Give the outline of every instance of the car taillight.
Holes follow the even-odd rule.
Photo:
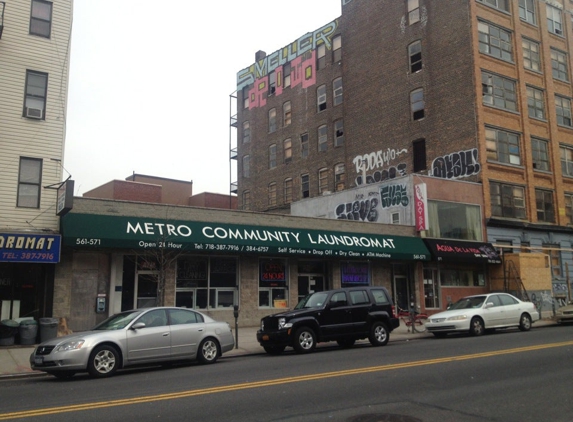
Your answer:
[[[392,314],[394,318],[397,318],[396,310],[395,306],[392,306]]]

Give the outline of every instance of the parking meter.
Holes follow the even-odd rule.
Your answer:
[[[238,305],[234,305],[233,309],[233,313],[235,320],[235,347],[237,350],[238,346],[238,321],[239,311],[239,307]]]

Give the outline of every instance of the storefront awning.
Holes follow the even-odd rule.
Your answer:
[[[479,263],[501,264],[501,259],[498,253],[490,243],[451,240],[431,239],[423,239],[435,258],[440,261]]]
[[[304,256],[309,257],[328,257],[368,259],[413,260],[427,261],[432,257],[421,239],[416,237],[344,232],[265,226],[230,224],[211,222],[164,220],[150,218],[84,214],[76,214],[72,212],[62,218],[63,246],[86,249],[111,248],[136,250],[140,251],[163,249],[212,253]]]

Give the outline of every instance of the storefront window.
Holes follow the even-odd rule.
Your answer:
[[[437,277],[437,271],[434,269],[423,269],[424,279],[424,294],[425,308],[440,308],[440,298],[438,282]]]
[[[440,270],[440,277],[441,285],[447,287],[481,287],[485,286],[485,277],[483,268],[449,268]]]
[[[427,237],[447,239],[458,239],[482,241],[482,232],[480,207],[476,205],[472,205],[449,202],[437,201],[428,201],[429,233]]]
[[[280,259],[261,259],[259,267],[259,307],[273,307],[284,308],[288,307],[287,282],[288,278],[287,271],[287,264],[286,260]]]
[[[365,286],[370,284],[369,262],[352,262],[348,261],[346,262],[341,262],[341,283],[342,287]]]
[[[237,287],[236,258],[202,257],[186,257],[178,259],[177,266],[176,295],[176,306],[200,309],[215,309],[232,307],[235,303],[235,294]]]

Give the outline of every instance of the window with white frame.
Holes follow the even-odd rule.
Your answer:
[[[337,78],[333,81],[333,102],[334,106],[341,104],[343,101],[343,91],[342,78],[341,77]]]
[[[425,114],[424,107],[425,107],[424,98],[424,93],[422,88],[414,90],[410,94],[410,100],[412,116],[413,120],[418,120],[423,118]]]
[[[277,149],[276,144],[271,144],[269,147],[269,169],[272,169],[276,167],[277,163]]]
[[[276,119],[276,110],[275,108],[271,108],[268,113],[269,133],[271,133],[275,132],[277,128]]]
[[[521,186],[514,185],[497,182],[490,182],[490,188],[491,210],[493,216],[515,218],[522,219],[526,219],[525,196],[525,189]]]
[[[283,126],[287,126],[291,124],[292,120],[291,103],[292,102],[288,101],[283,104]]]
[[[565,212],[568,226],[569,225],[573,225],[573,193],[565,193]]]
[[[238,290],[237,263],[236,258],[220,257],[187,256],[177,259],[176,284],[176,292],[175,306],[199,309],[217,309],[232,308],[236,301],[235,295]]]
[[[285,88],[290,87],[291,83],[291,66],[290,62],[283,66],[283,87]]]
[[[540,119],[545,119],[545,114],[544,93],[542,90],[531,86],[526,86],[527,96],[527,100],[529,117]]]
[[[420,39],[408,45],[408,51],[409,61],[410,73],[414,73],[422,70],[422,45]]]
[[[561,10],[549,4],[546,4],[547,23],[548,31],[551,33],[558,35],[563,35],[562,16]]]
[[[283,259],[259,259],[259,307],[266,308],[288,308],[288,271],[287,260]]]
[[[520,152],[520,138],[518,134],[504,130],[486,127],[486,138],[487,158],[498,162],[516,165],[521,165]]]
[[[548,254],[550,263],[551,271],[553,277],[561,277],[562,275],[560,247],[559,244],[554,244],[542,243],[542,253]]]
[[[572,127],[572,120],[571,99],[569,98],[559,96],[555,94],[555,101],[557,120],[558,125]]]
[[[482,86],[483,102],[484,104],[512,111],[517,111],[516,83],[512,80],[501,76],[482,71]]]
[[[509,31],[502,28],[483,21],[478,21],[479,43],[479,51],[482,53],[487,54],[506,61],[512,61],[513,57],[512,50],[512,45],[511,34]]]
[[[332,52],[333,62],[336,63],[341,61],[342,57],[342,51],[341,36],[339,35],[332,38]]]
[[[321,125],[318,129],[318,150],[319,152],[323,152],[327,150],[327,144],[328,140],[327,133],[327,126],[325,125]]]
[[[250,97],[249,90],[249,86],[247,86],[242,89],[243,104],[243,108],[248,110],[250,102],[249,101]]]
[[[554,208],[553,192],[541,189],[535,189],[536,200],[537,220],[541,222],[548,222],[552,223],[555,221]]]
[[[293,200],[293,182],[292,178],[289,178],[284,180],[284,203],[287,204],[291,203]]]
[[[26,75],[26,91],[23,116],[32,119],[39,119],[44,120],[45,118],[47,91],[48,75],[44,73],[27,70]]]
[[[309,190],[310,186],[309,176],[308,174],[304,174],[302,175],[301,176],[301,197],[303,198],[307,198],[311,195]]]
[[[341,191],[345,189],[345,165],[344,163],[340,163],[336,165],[335,165],[334,169],[335,177],[335,190],[337,191]]]
[[[323,43],[317,46],[317,69],[323,69],[326,65],[326,45]]]
[[[50,38],[52,18],[52,9],[53,3],[48,1],[40,0],[32,0],[29,32],[31,35],[35,35],[47,38]]]
[[[40,204],[42,172],[43,163],[42,159],[22,157],[21,156],[19,165],[18,182],[18,186],[17,207],[26,208],[40,208]]]
[[[567,54],[561,51],[551,48],[551,54],[552,74],[554,78],[564,81],[569,81],[568,70],[568,64]]]
[[[334,122],[334,146],[337,147],[342,146],[344,143],[344,126],[343,121],[344,120],[340,119]]]
[[[284,140],[283,143],[284,163],[288,163],[292,161],[292,142],[290,138]]]
[[[322,85],[317,88],[317,112],[320,112],[326,109],[326,85]]]
[[[519,0],[519,13],[520,19],[531,24],[536,25],[536,19],[535,0]]]
[[[524,66],[525,68],[536,72],[542,72],[540,57],[540,48],[539,43],[525,38],[523,38],[522,43]]]
[[[411,25],[415,23],[420,21],[420,7],[419,0],[407,0],[407,2],[408,24]]]
[[[573,147],[561,145],[560,148],[560,157],[561,161],[562,173],[565,176],[573,177]]]
[[[505,12],[509,12],[509,1],[507,0],[477,0],[480,2],[488,5],[494,8],[505,11]]]
[[[428,200],[428,211],[429,227],[428,236],[434,238],[443,238],[482,241],[482,225],[481,210],[479,205],[467,204],[452,202]]]
[[[305,133],[300,136],[301,146],[301,157],[303,158],[307,158],[309,154],[309,142],[308,133]]]
[[[531,138],[532,150],[532,157],[533,167],[535,170],[550,171],[550,162],[548,148],[548,141],[533,137]]]

